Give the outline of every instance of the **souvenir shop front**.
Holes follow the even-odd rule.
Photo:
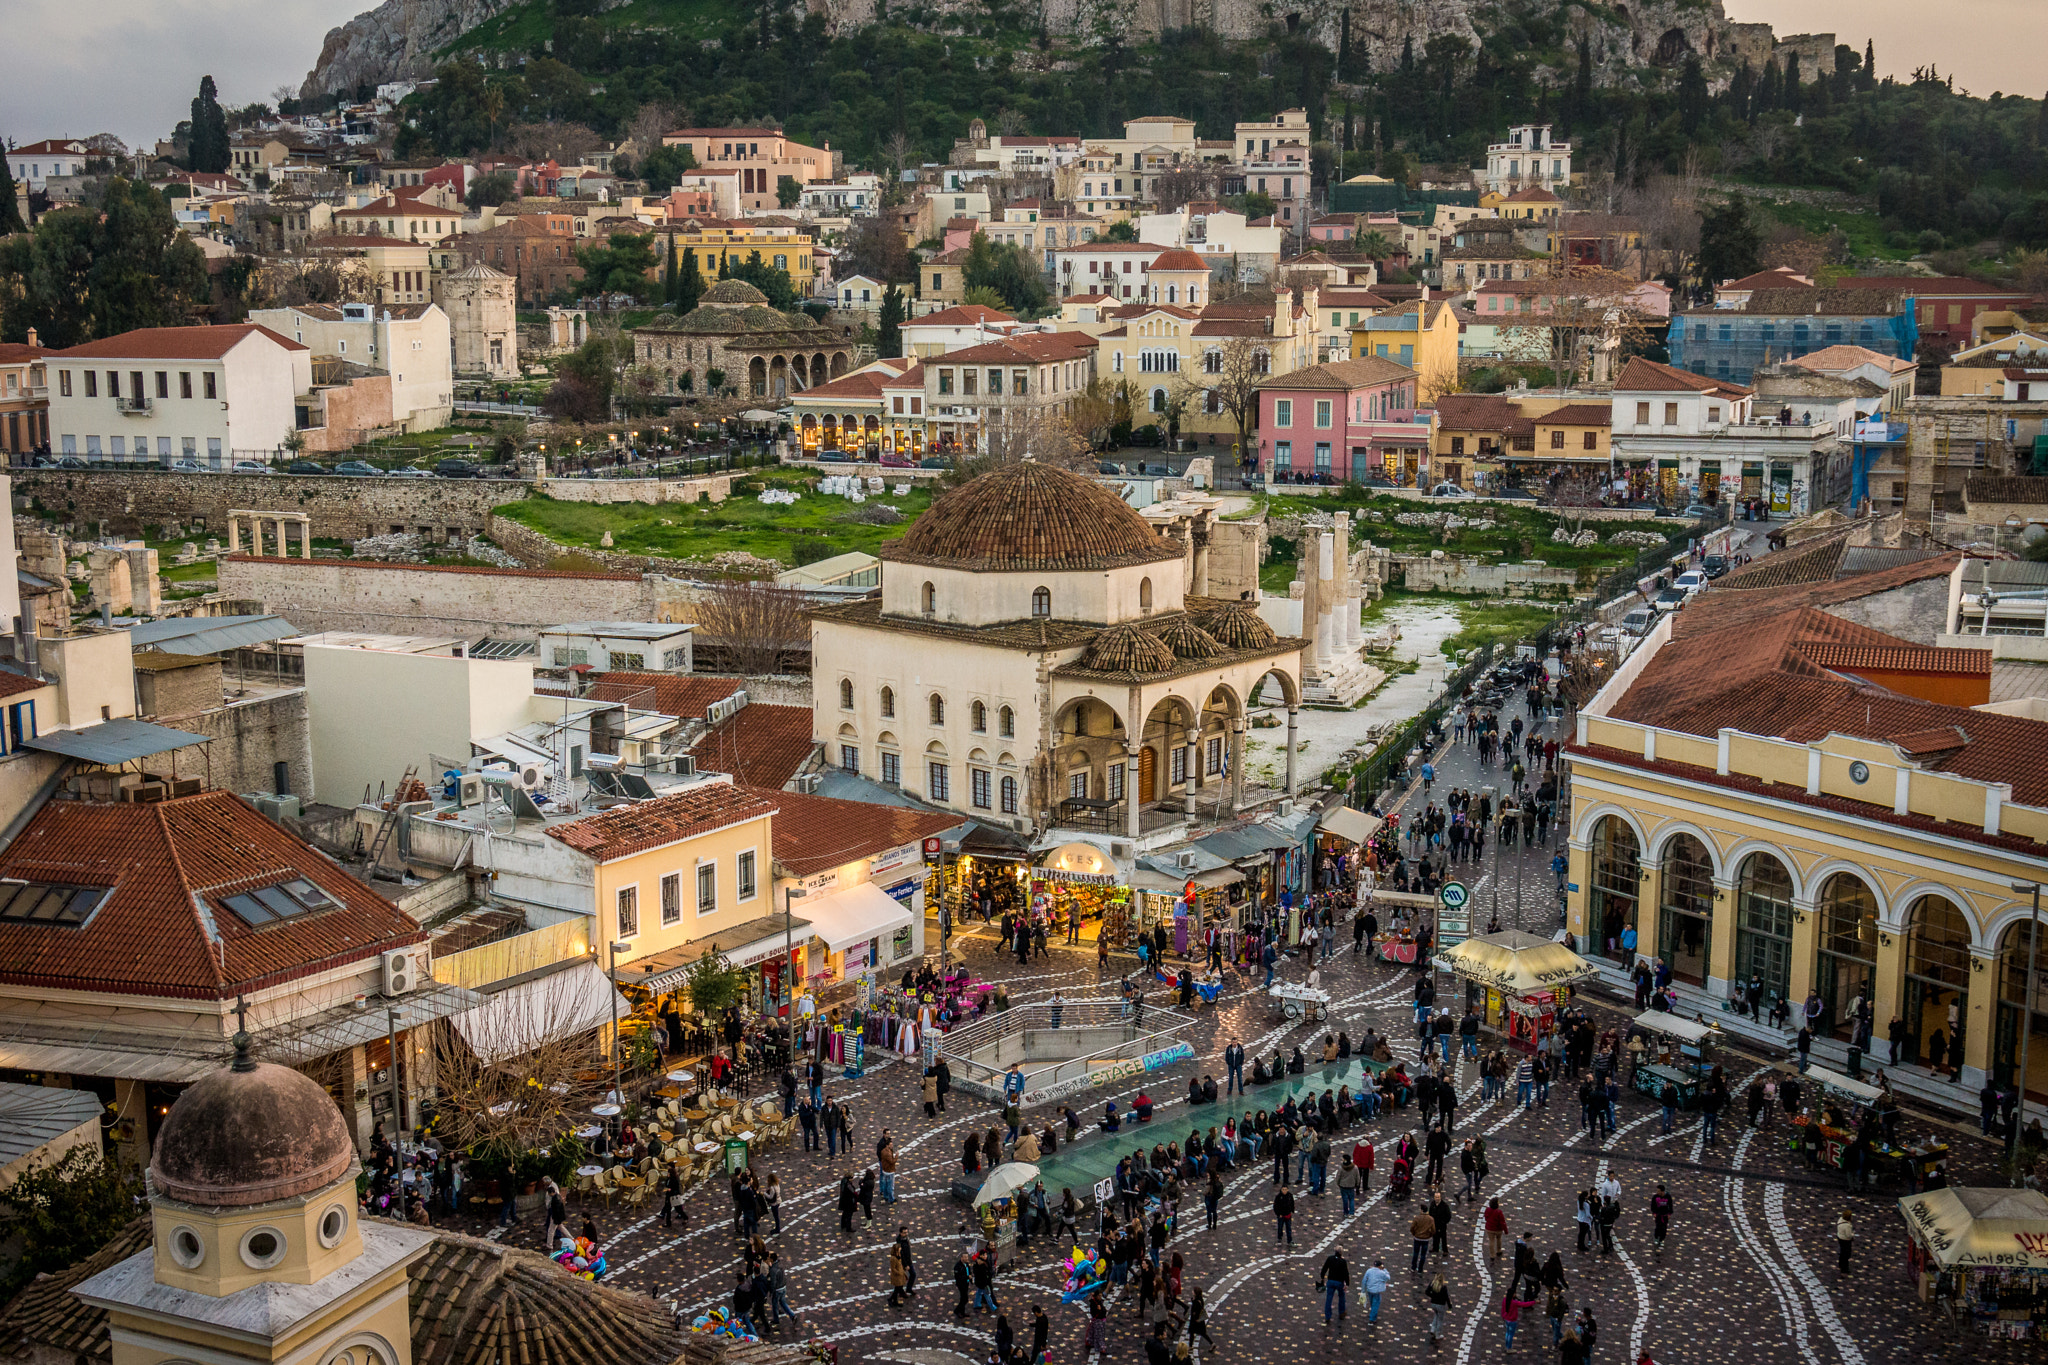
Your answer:
[[[1112,944],[1127,944],[1137,929],[1132,885],[1134,870],[1095,844],[1077,840],[1045,851],[1028,871],[1030,902],[1034,916],[1043,918],[1051,925],[1065,924],[1072,907],[1080,907],[1082,940],[1093,942],[1099,935],[1108,935]]]
[[[2008,1188],[1945,1187],[1903,1197],[1897,1203],[1908,1230],[1907,1266],[1921,1299],[1939,1306],[1956,1326],[1993,1339],[2039,1341],[2048,1329],[2048,1198],[2035,1190]]]
[[[1247,884],[1243,872],[1226,864],[1203,871],[1169,872],[1142,865],[1134,876],[1135,934],[1150,935],[1161,925],[1167,930],[1169,950],[1180,955],[1201,954],[1209,927],[1228,931]]]
[[[621,987],[633,987],[655,998],[684,989],[689,971],[708,951],[721,955],[733,967],[745,969],[743,1009],[757,1014],[782,1016],[790,1006],[788,987],[805,981],[805,968],[812,931],[810,918],[796,917],[786,925],[781,915],[769,915],[629,963],[619,964],[616,975]]]
[[[920,882],[913,876],[888,889],[870,880],[800,900],[820,950],[811,952],[810,988],[819,991],[872,972],[882,976],[919,956],[922,946],[922,913],[915,907]]]
[[[1345,872],[1354,874],[1367,844],[1384,823],[1381,817],[1364,813],[1347,806],[1339,806],[1322,815],[1315,826],[1314,869],[1315,874]],[[1318,886],[1342,885],[1342,877],[1318,875]]]

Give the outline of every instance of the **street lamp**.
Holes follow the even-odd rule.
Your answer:
[[[2017,1105],[2007,1144],[2010,1151],[2016,1149],[2020,1130],[2025,1117],[2029,1047],[2035,1004],[2035,971],[2042,886],[2038,883],[2014,882],[2010,886],[2014,893],[2030,893],[2031,900],[2028,962],[2022,994],[2023,1017],[2021,1024],[2017,1082]]]
[[[786,1026],[786,1065],[794,1067],[794,1031],[796,982],[790,979],[793,972],[793,905],[795,900],[808,894],[804,888],[792,885],[785,890],[785,956],[782,974],[785,979],[785,996],[787,1001]]]
[[[387,1006],[387,1029],[394,1140],[401,1152],[405,1149],[406,1124],[399,1075],[399,1055],[396,1037],[398,1025],[398,1009],[394,1006]]]
[[[608,943],[609,959],[609,973],[613,990],[611,1010],[613,1016],[614,1034],[612,1042],[614,1081],[612,1102],[617,1103],[623,1110],[623,1097],[620,1054],[622,1049],[622,1039],[619,1026],[620,1020],[617,1007],[620,996],[617,975],[617,959],[620,954],[630,952],[632,945],[614,940]]]

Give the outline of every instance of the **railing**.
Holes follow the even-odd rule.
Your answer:
[[[130,396],[117,399],[117,410],[125,415],[138,416],[149,416],[152,409],[152,400],[146,396]]]
[[[1134,1006],[1120,1000],[1099,998],[1052,1005],[1049,1001],[1017,1006],[944,1034],[937,1047],[954,1073],[954,1083],[1000,1095],[1007,1066],[980,1062],[968,1054],[1027,1031],[1066,1031],[1081,1028],[1119,1028],[1119,1040],[1079,1055],[1027,1070],[1029,1090],[1043,1090],[1086,1076],[1091,1067],[1104,1061],[1133,1059],[1169,1046],[1194,1020],[1179,1013],[1145,1004]]]

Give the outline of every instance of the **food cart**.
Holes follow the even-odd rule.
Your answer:
[[[1373,951],[1382,961],[1411,966],[1418,961],[1423,936],[1419,931],[1428,925],[1430,916],[1437,906],[1437,899],[1433,896],[1380,889],[1370,893],[1370,903],[1382,919],[1382,928],[1374,940]]]
[[[1305,1017],[1313,1021],[1327,1020],[1331,999],[1329,991],[1277,980],[1267,993],[1281,1002],[1282,1012],[1288,1020],[1299,1020]]]
[[[1631,1081],[1636,1091],[1661,1103],[1666,1084],[1676,1089],[1682,1109],[1697,1107],[1704,1083],[1716,1063],[1714,1053],[1722,1035],[1718,1026],[1690,1020],[1668,1012],[1645,1011],[1634,1020],[1631,1027],[1647,1035],[1644,1060],[1636,1067]]]
[[[1800,1114],[1788,1115],[1788,1122],[1799,1134],[1799,1145],[1807,1153],[1808,1163],[1841,1169],[1846,1151],[1854,1142],[1865,1110],[1877,1104],[1884,1093],[1875,1086],[1814,1064],[1799,1078],[1811,1097]]]
[[[1434,966],[1486,991],[1486,1022],[1501,1029],[1511,1043],[1532,1049],[1552,1023],[1557,1008],[1569,997],[1569,986],[1597,974],[1593,965],[1563,944],[1513,929],[1466,939],[1433,959]]]
[[[1897,1203],[1909,1233],[1908,1264],[1922,1300],[1934,1303],[1949,1313],[1957,1324],[1993,1339],[2038,1340],[2048,1327],[2048,1197],[2027,1189],[1947,1187],[1901,1198]]]
[[[1040,1178],[1040,1168],[1032,1163],[1011,1161],[1001,1164],[992,1171],[974,1198],[973,1205],[986,1237],[995,1254],[996,1265],[1003,1267],[1014,1266],[1017,1256],[1017,1235],[1023,1200],[1033,1183]]]

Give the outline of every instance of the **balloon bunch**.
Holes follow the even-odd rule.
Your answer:
[[[1108,1281],[1109,1266],[1106,1259],[1097,1259],[1091,1249],[1076,1245],[1071,1251],[1068,1276],[1063,1287],[1062,1297],[1065,1302],[1080,1302]]]
[[[606,1269],[606,1261],[602,1250],[587,1238],[577,1237],[572,1246],[568,1246],[555,1257],[557,1262],[582,1278],[594,1280],[602,1276]]]
[[[744,1342],[758,1342],[758,1336],[748,1328],[743,1319],[736,1318],[727,1308],[718,1307],[692,1320],[691,1328],[693,1332],[725,1337],[732,1340]]]

